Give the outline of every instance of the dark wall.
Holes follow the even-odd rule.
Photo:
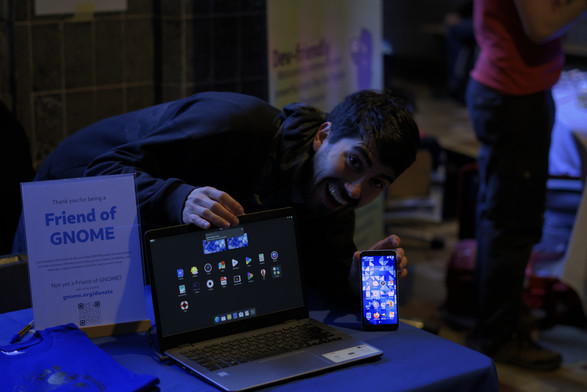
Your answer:
[[[178,98],[195,92],[212,90],[241,92],[257,96],[264,99],[268,97],[266,10],[265,0],[226,0],[168,1],[162,0],[155,3],[155,32],[156,96],[157,100],[165,101]]]
[[[0,90],[2,145],[4,168],[15,166],[20,170],[11,169],[10,176],[4,176],[2,205],[15,206],[1,215],[0,254],[7,253],[20,204],[20,182],[31,180],[32,173],[63,139],[80,129],[101,119],[166,101],[182,98],[199,91],[214,90],[244,92],[264,99],[268,97],[266,10],[265,0],[127,0],[127,11],[121,12],[97,13],[80,18],[73,15],[35,16],[33,0],[0,0]]]
[[[264,0],[127,0],[127,10],[123,12],[97,13],[84,20],[77,20],[71,15],[35,16],[33,0],[0,0],[0,99],[14,114],[25,130],[30,143],[34,168],[68,135],[100,119],[148,106],[160,102],[181,98],[198,91],[213,90],[236,91],[267,98],[268,81],[266,59],[266,6]]]

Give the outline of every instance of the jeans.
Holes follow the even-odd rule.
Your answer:
[[[477,340],[482,350],[488,353],[510,338],[517,330],[522,307],[522,299],[525,271],[534,244],[539,242],[542,233],[551,132],[554,121],[554,103],[550,90],[523,96],[503,95],[471,79],[467,89],[467,105],[475,133],[481,145],[478,155],[480,183],[477,202],[476,223],[477,254],[475,272],[478,300],[478,315],[472,337]]]

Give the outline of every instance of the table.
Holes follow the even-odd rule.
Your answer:
[[[311,316],[341,329],[383,350],[384,354],[380,360],[360,364],[270,387],[264,390],[279,391],[361,391],[373,388],[380,391],[498,391],[497,371],[491,359],[479,353],[430,333],[402,323],[396,332],[361,332],[357,314],[340,310],[311,310]],[[151,338],[146,332],[91,339],[95,344],[126,368],[136,373],[151,374],[160,378],[160,391],[217,391],[219,390],[174,365],[159,362],[151,348]],[[0,346],[7,345],[10,338],[34,317],[31,308],[0,314]],[[147,313],[152,317],[152,302],[147,300]]]

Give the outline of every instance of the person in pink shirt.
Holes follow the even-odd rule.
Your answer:
[[[530,336],[530,328],[522,322],[522,296],[526,265],[534,244],[541,240],[549,153],[555,106],[551,92],[561,73],[565,61],[562,37],[575,20],[587,14],[587,0],[474,0],[474,29],[480,52],[472,72],[466,95],[468,109],[476,135],[481,144],[478,156],[480,183],[477,202],[476,223],[477,255],[475,276],[478,289],[478,312],[475,327],[467,339],[467,345],[490,356],[496,360],[536,370],[551,370],[560,367],[562,359],[559,354],[539,346]]]

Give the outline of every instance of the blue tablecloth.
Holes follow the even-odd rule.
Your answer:
[[[493,361],[488,357],[430,333],[402,323],[396,332],[361,332],[357,314],[321,310],[311,311],[312,317],[331,324],[383,350],[385,354],[377,361],[360,364],[270,387],[265,390],[292,391],[363,391],[367,390],[388,391],[498,391],[497,375]],[[94,338],[93,342],[123,366],[136,373],[153,375],[159,378],[161,391],[217,391],[219,390],[185,371],[178,366],[159,362],[151,347],[152,339],[147,333],[136,333],[108,337]],[[0,314],[0,346],[7,345],[10,338],[33,318],[32,308]]]

